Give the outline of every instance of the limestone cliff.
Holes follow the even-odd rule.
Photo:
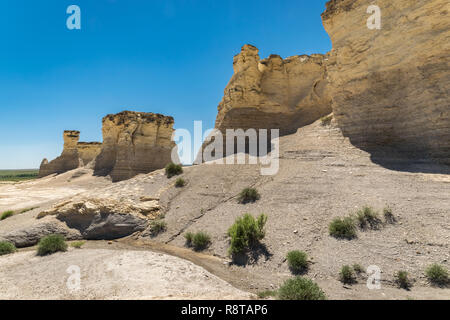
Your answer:
[[[43,177],[55,173],[59,174],[79,167],[80,165],[78,154],[77,146],[80,132],[73,130],[67,130],[63,132],[64,146],[62,154],[51,162],[48,162],[47,159],[44,159],[41,164],[39,173],[39,177]]]
[[[249,45],[244,45],[240,53],[234,57],[233,67],[234,73],[224,92],[224,96],[218,107],[218,114],[216,120],[216,128],[224,132],[225,129],[251,128],[260,129],[266,129],[279,128],[281,135],[292,133],[302,126],[310,123],[331,112],[331,103],[326,91],[327,83],[325,65],[326,56],[317,54],[310,56],[295,56],[284,59],[277,55],[271,55],[268,59],[260,60],[257,47]]]
[[[146,173],[162,168],[171,161],[171,152],[175,144],[172,140],[173,126],[174,122],[173,118],[159,114],[138,112],[125,111],[120,113],[108,115],[103,118],[103,144],[100,154],[96,157],[94,174],[99,175],[110,175],[113,181],[118,181],[127,179],[141,173]]]
[[[93,160],[100,152],[101,143],[95,142],[78,142],[80,133],[79,131],[71,130],[67,130],[63,132],[64,145],[62,155],[50,162],[46,159],[43,160],[40,166],[39,177],[44,177],[55,173],[60,174],[87,164]]]
[[[80,142],[77,144],[77,148],[79,157],[82,161],[83,165],[86,165],[96,158],[100,152],[101,151],[102,143],[96,142]]]
[[[450,3],[446,0],[379,0],[375,2],[360,0],[334,0],[327,3],[327,8],[322,17],[325,28],[331,38],[333,46],[327,66],[333,112],[339,126],[355,145],[365,148],[384,146],[391,146],[421,158],[430,157],[450,165],[450,21],[449,17]],[[366,23],[371,14],[366,13],[370,4],[377,4],[381,10],[381,29],[369,30]]]

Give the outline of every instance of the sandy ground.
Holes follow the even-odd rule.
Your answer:
[[[60,199],[71,197],[66,191],[97,197],[138,201],[141,196],[159,198],[169,230],[155,238],[134,236],[132,240],[144,242],[137,245],[189,260],[243,291],[255,292],[276,288],[292,275],[286,263],[286,252],[297,249],[305,251],[310,256],[310,267],[305,275],[319,283],[330,299],[450,299],[450,288],[437,288],[429,284],[424,274],[426,267],[432,263],[438,263],[450,270],[450,168],[421,161],[408,162],[399,159],[392,149],[380,154],[369,153],[355,147],[334,127],[324,127],[317,123],[299,129],[297,133],[280,139],[280,170],[275,176],[261,176],[257,165],[202,165],[185,168],[182,177],[188,182],[184,188],[174,188],[175,177],[167,180],[162,170],[114,184],[103,178],[93,177],[88,174],[73,179],[74,172],[17,186],[13,189],[5,189],[4,185],[0,186],[1,208],[9,209],[13,204],[20,208],[41,203],[41,208],[0,221],[0,234],[35,222],[36,213]],[[236,218],[245,213],[268,215],[267,230],[262,249],[256,256],[257,260],[245,265],[227,265],[229,240],[226,233]],[[333,218],[347,215],[368,204],[380,212],[385,206],[391,206],[398,223],[385,225],[379,230],[358,231],[358,237],[350,241],[336,239],[328,235],[328,224]],[[343,286],[338,280],[339,269],[344,265],[356,263],[366,267],[374,265],[381,269],[382,290],[369,290],[366,286],[367,275],[363,274],[355,285]],[[203,253],[217,260],[191,254],[185,246],[184,232],[204,230],[211,235],[212,245]],[[237,202],[237,197],[242,188],[255,186],[261,194],[261,199],[253,204],[242,205]],[[398,270],[407,270],[414,282],[411,291],[396,288],[393,275]]]
[[[78,249],[70,248],[68,252],[61,252],[50,256],[38,257],[34,251],[25,251],[0,257],[0,299],[248,299],[251,295],[237,289],[210,273],[188,261],[164,254],[144,251],[82,248]]]

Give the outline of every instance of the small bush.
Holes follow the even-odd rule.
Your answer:
[[[276,297],[277,295],[277,291],[273,290],[265,290],[267,291],[262,291],[257,293],[258,298],[261,299],[266,299],[270,297]]]
[[[341,218],[337,218],[332,221],[329,226],[329,234],[332,236],[337,238],[352,239],[356,237],[356,229],[355,224],[352,218],[350,217],[346,217],[342,219]]]
[[[231,255],[241,253],[257,244],[261,240],[264,238],[265,234],[264,227],[266,223],[267,219],[266,215],[262,214],[256,219],[249,214],[245,214],[244,216],[237,218],[234,224],[228,229],[228,234],[231,238],[229,252]]]
[[[287,259],[288,265],[290,269],[294,274],[298,274],[304,272],[308,267],[307,254],[304,252],[296,250],[292,251],[290,251],[287,255]]]
[[[398,271],[398,272],[394,274],[395,281],[398,285],[400,288],[407,289],[409,288],[411,284],[409,279],[408,274],[406,271]]]
[[[239,203],[245,204],[247,203],[254,202],[260,199],[260,195],[256,189],[254,188],[244,188],[239,195],[238,199]]]
[[[63,236],[58,234],[54,234],[41,238],[38,244],[38,248],[37,255],[42,256],[55,253],[56,252],[61,251],[63,252],[67,250],[67,244]]]
[[[194,250],[199,251],[206,249],[210,244],[211,243],[211,239],[209,235],[207,233],[200,231],[195,234],[192,240],[192,245],[193,243]]]
[[[76,241],[69,244],[71,245],[69,246],[79,249],[85,244],[85,241]]]
[[[184,236],[186,240],[186,246],[190,247],[191,245],[192,247],[192,242],[194,237],[194,233],[190,232],[188,232],[184,234]]]
[[[175,186],[178,188],[184,187],[186,185],[186,181],[182,178],[178,178],[175,183]]]
[[[3,220],[14,215],[14,211],[8,210],[10,211],[6,211],[1,214],[0,219],[1,220]]]
[[[324,116],[321,118],[320,118],[322,126],[325,126],[330,125],[331,121],[333,117],[333,116],[331,113],[330,115]]]
[[[168,178],[170,178],[172,177],[180,174],[183,173],[183,169],[181,165],[178,165],[173,163],[169,163],[165,168],[165,173]]]
[[[360,274],[365,272],[364,268],[359,264],[353,264],[352,269],[353,267],[353,269],[356,273]]]
[[[376,212],[370,207],[366,206],[357,212],[356,215],[359,227],[362,229],[366,229],[368,227],[371,229],[378,229],[378,228],[381,223],[381,221]]]
[[[155,237],[156,236],[161,233],[167,230],[167,224],[165,221],[161,220],[155,220],[151,222],[150,227],[151,236]]]
[[[10,242],[6,241],[0,241],[0,256],[8,254],[13,253],[17,250],[14,244]]]
[[[344,265],[341,269],[339,276],[340,281],[345,284],[351,284],[355,282],[355,275],[353,270],[350,266],[346,265]]]
[[[425,273],[431,283],[436,284],[434,285],[445,286],[449,281],[449,275],[447,270],[442,266],[438,264],[433,264],[427,268]]]
[[[387,207],[383,209],[383,215],[386,223],[394,224],[397,221],[396,218],[393,213],[391,208]]]
[[[278,298],[281,300],[325,300],[326,298],[324,293],[316,283],[309,279],[302,277],[298,276],[294,278],[286,280],[280,288],[278,292]]]

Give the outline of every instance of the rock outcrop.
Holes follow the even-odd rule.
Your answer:
[[[88,164],[90,162],[100,153],[101,143],[95,142],[78,142],[79,138],[80,132],[75,130],[67,130],[63,132],[64,145],[62,154],[58,157],[50,162],[46,159],[43,160],[40,166],[39,177],[44,177],[54,173],[59,174],[69,171]]]
[[[79,157],[83,163],[83,165],[87,165],[99,155],[101,151],[102,143],[96,142],[80,142],[77,144],[77,148]]]
[[[175,144],[172,140],[173,127],[174,121],[172,117],[151,113],[125,111],[120,113],[108,115],[103,118],[103,143],[101,151],[96,160],[95,165],[94,174],[99,175],[110,175],[113,181],[119,181],[127,179],[141,173],[147,173],[164,167],[171,161],[171,154]]]
[[[295,56],[284,59],[277,55],[271,55],[268,59],[260,60],[257,47],[249,45],[244,45],[240,53],[234,57],[233,67],[234,73],[224,92],[224,96],[218,107],[218,114],[216,120],[216,128],[223,132],[227,129],[280,129],[280,135],[294,133],[300,127],[313,122],[319,118],[331,112],[331,102],[326,91],[327,85],[325,63],[327,57],[319,54]]]
[[[422,158],[432,158],[450,165],[450,21],[449,17],[450,3],[446,0],[379,0],[374,3],[361,0],[332,0],[327,3],[327,9],[322,15],[324,26],[332,41],[333,47],[327,66],[333,112],[339,126],[355,145],[369,149],[390,146],[414,156]],[[381,29],[368,30],[367,19],[372,15],[366,11],[371,4],[376,4],[381,10]]]

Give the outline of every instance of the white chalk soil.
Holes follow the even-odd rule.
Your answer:
[[[252,295],[239,290],[200,267],[186,260],[164,254],[145,251],[80,248],[82,249],[69,248],[68,252],[59,252],[52,255],[40,257],[36,255],[36,251],[29,250],[3,256],[0,256],[0,299],[190,299],[249,299]]]

